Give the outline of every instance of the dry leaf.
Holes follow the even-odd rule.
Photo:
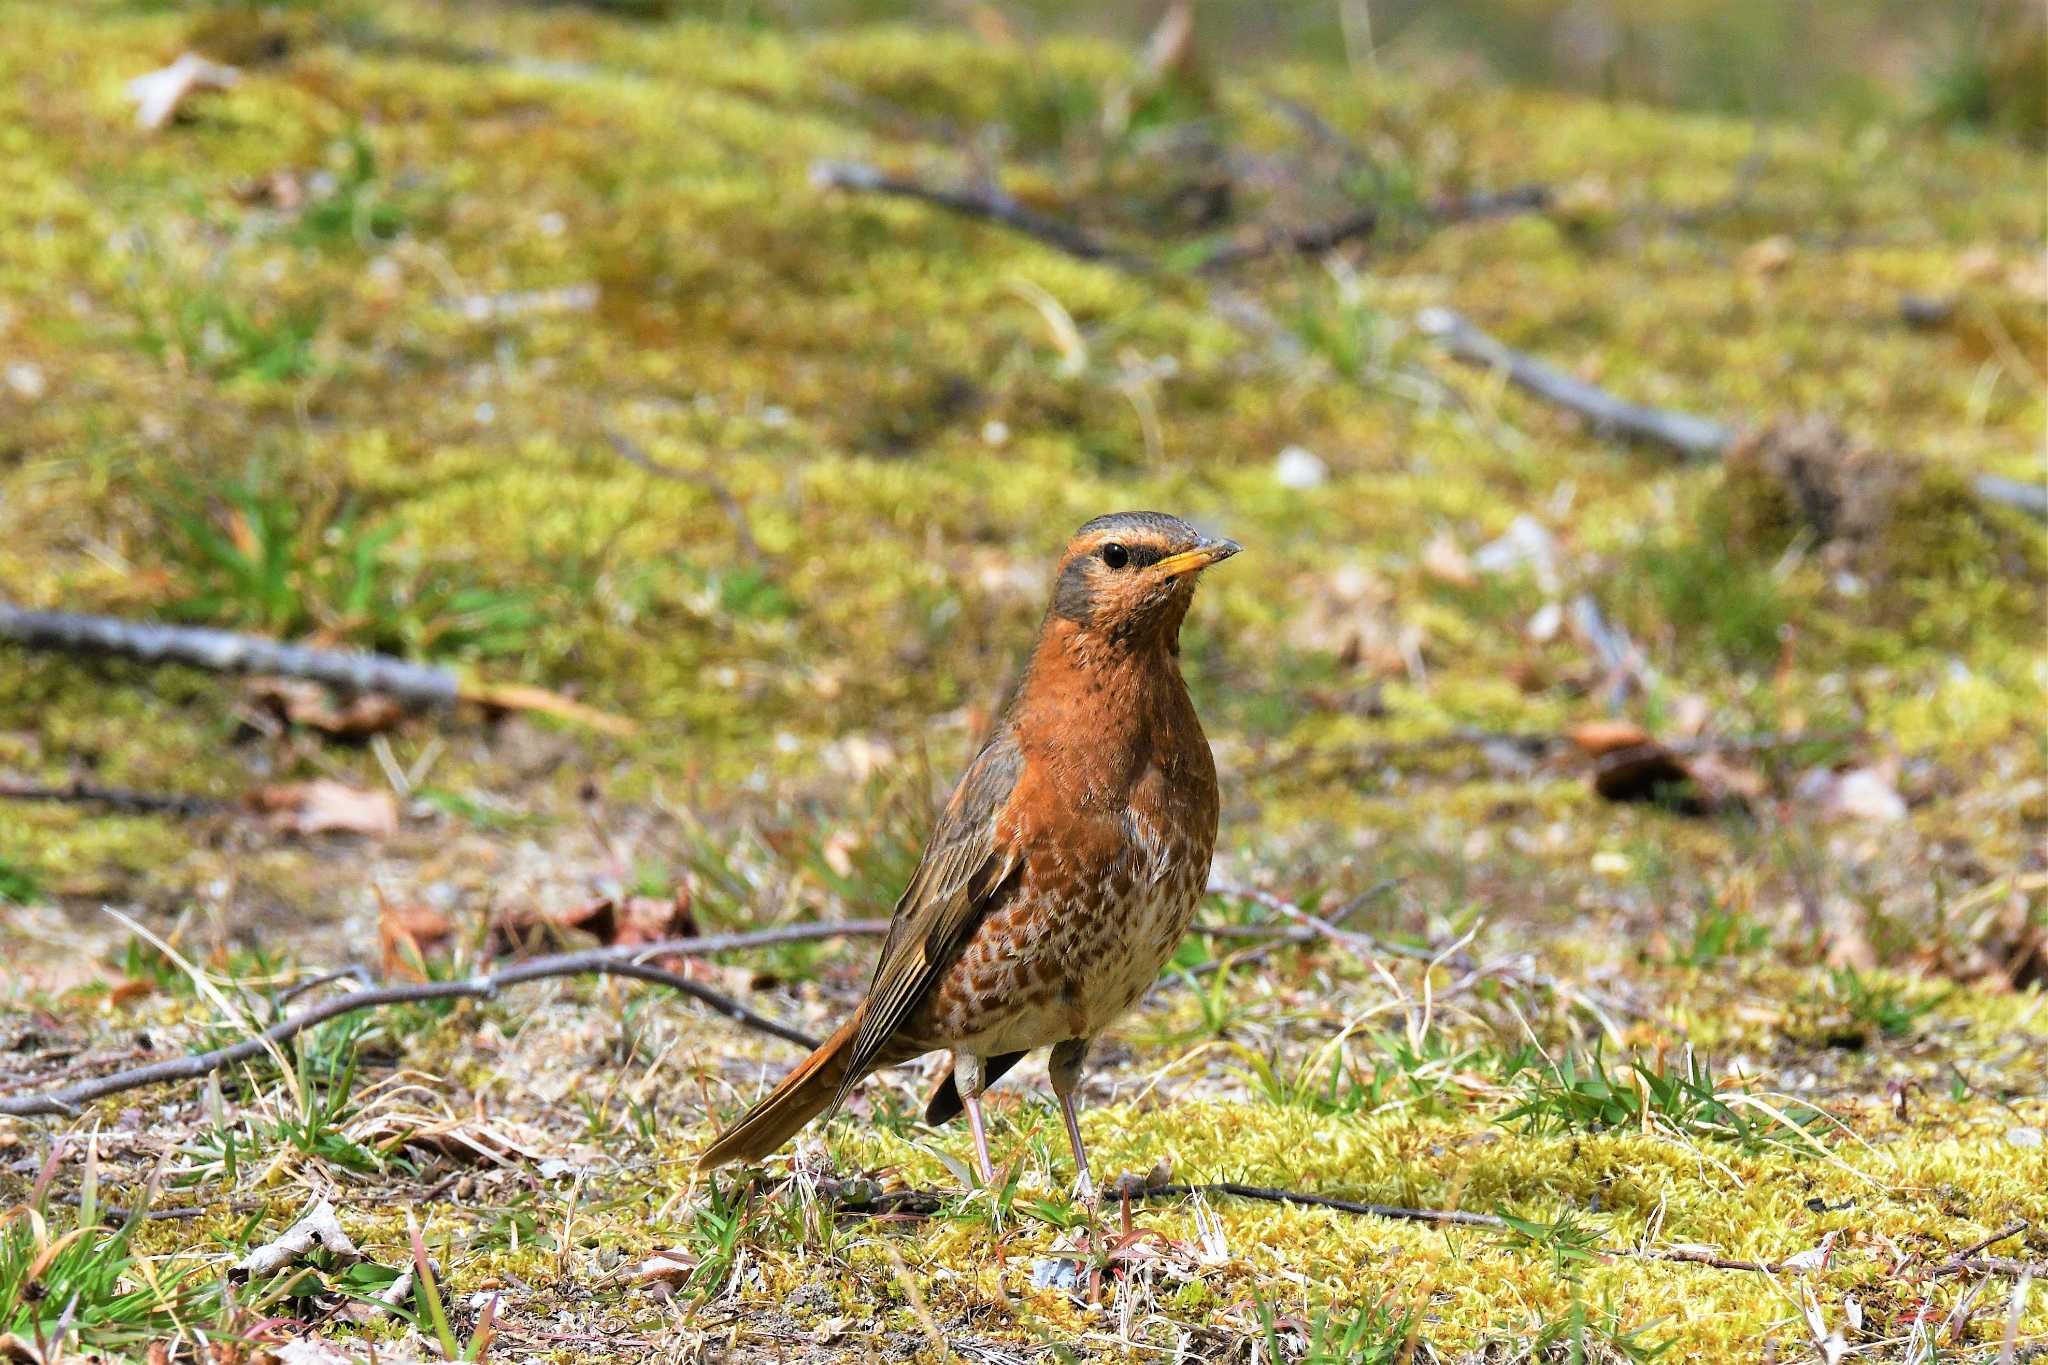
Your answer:
[[[186,98],[198,91],[231,89],[240,82],[241,73],[235,68],[216,63],[188,51],[170,65],[130,80],[126,87],[127,97],[137,105],[136,123],[144,131],[156,131],[173,119]]]
[[[1770,276],[1781,272],[1797,255],[1796,245],[1789,236],[1778,234],[1763,239],[1753,244],[1742,253],[1739,264],[1743,273],[1755,276]]]
[[[1713,754],[1680,756],[1633,721],[1615,719],[1582,722],[1566,730],[1567,739],[1594,759],[1593,785],[1600,797],[1617,802],[1663,801],[1684,814],[1702,814],[1744,806],[1763,797],[1768,790],[1762,776]]]
[[[0,1334],[0,1361],[7,1365],[43,1365],[44,1358],[31,1343],[12,1333]]]
[[[155,990],[155,983],[145,979],[130,977],[122,980],[111,987],[108,994],[108,1000],[111,1005],[119,1006],[147,996]]]
[[[1973,246],[1965,251],[1956,259],[1956,278],[1965,283],[1978,283],[1994,279],[2004,271],[2004,263],[2000,250],[1996,244],[1985,242]]]
[[[516,952],[537,937],[558,937],[561,931],[573,929],[592,934],[605,946],[643,944],[674,938],[694,937],[698,932],[687,888],[681,888],[670,898],[634,895],[621,900],[605,897],[565,911],[512,911],[498,918],[492,926],[492,954],[497,955]]]
[[[1594,720],[1580,723],[1567,729],[1566,737],[1581,750],[1596,757],[1614,750],[1649,744],[1653,742],[1648,731],[1635,722],[1623,720]]]
[[[1525,513],[1517,515],[1502,535],[1473,553],[1471,563],[1479,572],[1489,575],[1502,575],[1527,567],[1540,588],[1547,593],[1555,593],[1560,587],[1560,549],[1555,536],[1540,522]]]
[[[848,878],[853,875],[854,867],[851,854],[862,846],[862,837],[850,830],[843,829],[834,832],[825,842],[821,850],[821,855],[830,869],[839,877]]]
[[[379,935],[382,971],[386,977],[403,976],[420,979],[420,969],[429,952],[444,945],[453,934],[453,924],[446,915],[420,902],[401,902],[395,905],[386,901],[379,890]]]
[[[318,1200],[309,1211],[276,1239],[252,1250],[233,1269],[244,1277],[273,1274],[316,1248],[324,1250],[341,1261],[352,1262],[363,1259],[362,1254],[340,1226],[333,1206],[325,1200]]]
[[[1470,588],[1477,583],[1477,574],[1471,561],[1454,538],[1447,532],[1439,531],[1425,546],[1421,555],[1421,565],[1429,576],[1443,583],[1462,588]]]
[[[625,1277],[628,1281],[638,1283],[659,1283],[674,1287],[687,1281],[697,1268],[700,1258],[693,1252],[679,1248],[656,1253],[632,1268]]]
[[[1794,788],[1795,797],[1812,805],[1821,818],[1888,823],[1904,820],[1909,812],[1906,803],[1893,784],[1892,764],[1837,772],[1823,767],[1814,769],[1802,776]]]
[[[249,807],[266,816],[273,829],[286,833],[305,834],[340,832],[385,837],[398,832],[398,806],[389,791],[366,791],[324,778],[308,782],[279,784],[259,788],[246,799]]]
[[[341,738],[358,739],[393,729],[404,716],[404,708],[394,698],[378,693],[360,694],[338,706],[326,687],[302,680],[265,678],[252,682],[246,690],[249,700],[289,724],[307,727]]]

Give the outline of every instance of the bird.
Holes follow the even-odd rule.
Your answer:
[[[699,1169],[766,1158],[815,1117],[834,1115],[857,1084],[878,1069],[949,1049],[953,1060],[929,1094],[924,1120],[936,1126],[966,1112],[981,1183],[994,1184],[981,1104],[985,1090],[1035,1049],[1050,1048],[1048,1070],[1074,1158],[1078,1193],[1095,1197],[1075,1101],[1088,1051],[1099,1035],[1143,996],[1174,951],[1206,886],[1218,830],[1219,792],[1214,761],[1180,669],[1179,634],[1202,572],[1241,552],[1236,541],[1206,536],[1179,516],[1133,510],[1099,517],[1079,527],[1059,559],[1050,600],[1029,658],[998,721],[957,783],[900,898],[865,996],[833,1034],[700,1153]]]

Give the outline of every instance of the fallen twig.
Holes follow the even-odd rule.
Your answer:
[[[1494,1215],[1457,1210],[1415,1208],[1360,1202],[1312,1193],[1228,1182],[1144,1184],[1128,1182],[1111,1187],[1110,1193],[1140,1199],[1219,1194],[1262,1201],[1330,1209],[1335,1211],[1393,1220],[1505,1230],[1511,1225]]]
[[[1383,882],[1370,889],[1355,905],[1346,908],[1336,919],[1322,917],[1275,893],[1214,877],[1206,888],[1211,893],[1251,902],[1273,913],[1295,921],[1306,935],[1339,943],[1362,953],[1406,957],[1419,960],[1432,960],[1436,954],[1428,948],[1396,943],[1386,943],[1365,934],[1343,928],[1336,920],[1347,916],[1366,901],[1397,884],[1394,880]]]
[[[742,551],[748,559],[758,562],[767,557],[753,535],[744,507],[728,485],[710,472],[683,470],[656,460],[631,439],[612,429],[604,428],[604,434],[618,455],[642,469],[659,477],[693,484],[708,491],[718,502],[733,526]]]
[[[143,1221],[177,1221],[198,1218],[225,1211],[232,1214],[241,1214],[268,1207],[268,1200],[252,1199],[213,1205],[175,1206],[143,1209],[139,1215]],[[97,1210],[103,1222],[113,1224],[125,1223],[136,1216],[133,1210],[115,1205],[97,1204]],[[81,1207],[82,1197],[75,1195],[57,1195],[52,1197],[54,1202],[70,1207]]]
[[[827,924],[786,926],[782,929],[589,950],[544,956],[458,981],[435,981],[355,991],[276,1022],[257,1035],[212,1051],[157,1062],[20,1098],[0,1096],[0,1116],[75,1115],[79,1107],[109,1095],[156,1084],[193,1079],[252,1058],[314,1026],[337,1017],[379,1007],[441,999],[491,998],[506,987],[543,979],[598,974],[630,976],[668,986],[699,1001],[736,1023],[810,1048],[817,1044],[809,1035],[761,1015],[735,999],[643,960],[651,956],[694,955],[853,933],[886,933],[885,922],[853,921]]]
[[[1001,192],[972,188],[946,189],[909,177],[891,175],[864,163],[828,160],[815,162],[810,172],[813,186],[907,198],[1015,230],[1078,259],[1110,263],[1137,274],[1154,274],[1155,268],[1150,261],[1101,241],[1077,226],[1025,207]]]
[[[1227,1196],[1390,1220],[1511,1232],[1514,1225],[1501,1216],[1460,1210],[1399,1206],[1358,1201],[1304,1191],[1231,1182],[1151,1182],[1145,1177],[1129,1173],[1110,1183],[1104,1192],[1108,1198],[1134,1201],[1191,1196]],[[881,1217],[922,1218],[938,1214],[954,1196],[940,1190],[886,1189],[868,1179],[826,1180],[817,1183],[816,1194],[840,1211]],[[1727,1257],[1702,1248],[1599,1247],[1600,1255],[1656,1260],[1772,1275],[1784,1268],[1774,1263]]]
[[[1458,360],[1499,370],[1515,385],[1586,419],[1597,433],[1657,446],[1691,460],[1713,460],[1726,455],[1739,439],[1740,429],[1707,417],[1649,406],[1619,397],[1495,339],[1451,309],[1430,307],[1417,315],[1417,326]],[[1989,474],[1978,474],[1971,482],[1978,497],[2048,520],[2048,484],[2024,482]]]
[[[373,653],[315,649],[225,630],[167,625],[61,611],[30,611],[0,602],[0,637],[28,648],[126,658],[149,664],[178,663],[218,672],[271,674],[311,679],[351,692],[381,692],[413,706],[451,705],[461,698],[461,682],[453,672]]]
[[[1502,371],[1510,381],[1587,419],[1598,433],[1656,445],[1690,459],[1716,459],[1734,444],[1737,433],[1734,427],[1696,415],[1660,409],[1622,399],[1493,338],[1451,309],[1427,308],[1417,315],[1417,326],[1456,359]]]
[[[1300,1191],[1227,1182],[1146,1184],[1129,1178],[1110,1187],[1110,1194],[1140,1199],[1198,1194],[1216,1194],[1316,1208],[1392,1220],[1509,1230],[1512,1225],[1499,1216],[1465,1211],[1404,1207],[1354,1201]],[[1679,1262],[1760,1273],[1773,1273],[1779,1268],[1767,1263],[1723,1257],[1708,1251],[1685,1248],[1625,1248],[1599,1247],[1600,1254]]]
[[[1274,254],[1313,255],[1325,253],[1350,240],[1374,234],[1383,218],[1382,209],[1372,204],[1325,224],[1295,229],[1268,227],[1251,241],[1223,246],[1199,261],[1195,268],[1199,273],[1216,273]],[[1446,196],[1421,209],[1424,220],[1439,225],[1545,209],[1550,201],[1550,191],[1543,185],[1528,185],[1504,192]]]
[[[1767,1274],[1777,1274],[1782,1267],[1777,1264],[1726,1257],[1708,1251],[1685,1248],[1600,1248],[1601,1254],[1695,1264],[1716,1268]]]
[[[1929,1273],[1934,1278],[1969,1272],[1973,1264],[1989,1264],[1993,1262],[2002,1262],[2004,1258],[1990,1258],[1981,1262],[1973,1261],[1977,1254],[1997,1243],[2019,1235],[2031,1225],[2029,1220],[2022,1218],[1959,1250]],[[2040,1274],[2048,1271],[2048,1267],[2038,1263],[2031,1273]],[[2011,1262],[2012,1266],[2024,1263]],[[2015,1270],[2006,1273],[2020,1273]]]
[[[1024,207],[999,190],[937,187],[910,177],[891,175],[860,162],[822,161],[813,165],[812,182],[820,187],[904,197],[1016,230],[1079,259],[1110,264],[1140,275],[1162,274],[1162,267],[1153,260],[1102,241],[1074,224]],[[1266,227],[1250,240],[1222,245],[1195,263],[1191,269],[1198,274],[1218,273],[1274,254],[1314,255],[1329,251],[1345,242],[1374,233],[1384,217],[1380,205],[1366,205],[1330,222],[1297,228]],[[1447,196],[1422,210],[1432,222],[1453,222],[1540,209],[1549,203],[1548,187],[1532,184],[1504,192]]]
[[[2016,1277],[2048,1278],[2048,1260],[2026,1260],[2002,1257],[1977,1257],[1946,1263],[1931,1272],[1936,1278],[1959,1274],[1998,1274]]]
[[[124,658],[148,664],[176,663],[218,672],[272,675],[310,679],[348,692],[378,692],[413,707],[445,707],[464,700],[503,709],[538,710],[617,735],[635,731],[632,721],[590,708],[551,691],[523,685],[491,685],[475,682],[449,670],[369,652],[317,649],[242,633],[202,627],[175,626],[63,611],[30,611],[0,601],[0,638],[32,649]]]
[[[240,802],[198,795],[152,793],[75,781],[59,787],[0,779],[0,799],[99,805],[121,812],[144,814],[158,813],[192,817],[223,813],[241,808]]]
[[[1240,925],[1213,924],[1195,926],[1193,931],[1207,936],[1269,940],[1264,946],[1208,960],[1164,980],[1164,985],[1186,983],[1219,970],[1227,963],[1236,966],[1252,965],[1268,958],[1277,947],[1326,941],[1326,934],[1311,925],[1252,924]],[[1327,918],[1330,924],[1341,928],[1345,922],[1381,895],[1399,885],[1400,878],[1388,878],[1376,884]]]

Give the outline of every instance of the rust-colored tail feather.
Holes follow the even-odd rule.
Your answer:
[[[839,1093],[850,1059],[853,1042],[859,1027],[859,1010],[780,1081],[774,1090],[728,1128],[699,1156],[698,1169],[709,1169],[740,1160],[760,1160],[775,1151],[808,1122],[831,1105]]]

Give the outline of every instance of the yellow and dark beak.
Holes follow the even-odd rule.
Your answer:
[[[1205,540],[1193,548],[1161,559],[1152,566],[1152,572],[1163,578],[1173,578],[1202,570],[1239,553],[1242,548],[1234,540]]]

